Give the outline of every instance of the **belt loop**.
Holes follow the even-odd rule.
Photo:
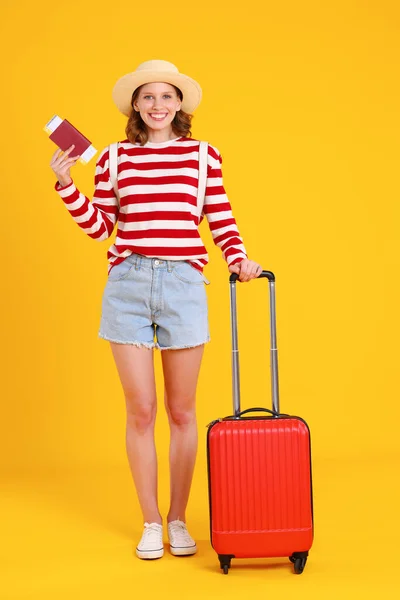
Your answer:
[[[135,268],[136,271],[140,270],[141,264],[141,257],[138,255],[136,255]]]
[[[167,264],[167,269],[169,273],[171,273],[173,268],[172,265],[172,261],[169,261],[168,259]]]

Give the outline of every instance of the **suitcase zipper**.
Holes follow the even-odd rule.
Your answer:
[[[219,422],[220,422],[224,419],[220,418],[215,420],[214,420],[207,425],[205,426],[208,428]]]
[[[232,415],[227,417],[221,418],[214,420],[207,425],[205,426],[208,428],[209,428],[219,422],[227,421],[228,420],[232,420],[236,418]]]

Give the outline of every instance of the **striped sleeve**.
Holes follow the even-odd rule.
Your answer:
[[[248,257],[234,217],[233,216],[231,206],[224,188],[221,168],[222,158],[218,150],[209,144],[208,168],[207,181],[203,211],[208,221],[214,243],[222,250],[225,259],[229,266],[240,262]]]
[[[94,183],[95,189],[92,202],[83,194],[77,189],[73,181],[69,185],[62,187],[57,181],[55,185],[55,189],[59,194],[72,217],[82,230],[90,237],[98,241],[103,241],[110,237],[117,221],[119,212],[117,199],[114,192],[110,179],[109,170],[109,152],[107,147],[101,153],[96,164]]]

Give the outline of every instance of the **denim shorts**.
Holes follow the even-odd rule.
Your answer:
[[[102,310],[99,337],[113,342],[163,350],[188,348],[205,344],[210,340],[208,321],[207,295],[205,285],[210,283],[202,273],[185,261],[170,261],[146,257],[136,254],[131,254],[120,263],[112,267],[104,290],[102,301]]]

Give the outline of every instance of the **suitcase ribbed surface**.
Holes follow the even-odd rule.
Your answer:
[[[308,550],[312,542],[312,509],[309,429],[299,417],[284,418],[227,420],[219,422],[210,428],[208,441],[210,488],[211,530],[213,547],[220,553],[231,553],[237,556],[278,556]]]

